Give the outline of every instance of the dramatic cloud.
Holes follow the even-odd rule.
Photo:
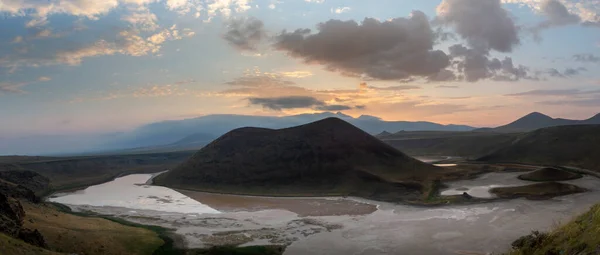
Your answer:
[[[592,54],[577,54],[573,56],[573,59],[578,62],[591,63],[600,63],[600,57],[596,56]]]
[[[518,35],[519,29],[515,24],[507,10],[503,8],[500,0],[444,0],[437,8],[437,14],[436,23],[454,28],[457,34],[466,42],[467,46],[460,44],[453,45],[449,49],[449,54],[452,59],[452,67],[459,73],[457,75],[447,70],[445,73],[441,73],[437,76],[437,80],[464,80],[470,82],[474,82],[484,79],[490,79],[498,81],[517,81],[521,79],[537,79],[529,74],[529,69],[521,65],[517,66],[513,64],[512,58],[506,56],[503,60],[492,58],[490,52],[494,50],[500,52],[510,52],[521,42]]]
[[[421,12],[416,11],[408,18],[397,18],[381,22],[375,19],[367,18],[360,23],[353,21],[330,20],[324,23],[318,24],[318,33],[311,33],[311,29],[299,29],[293,32],[284,31],[276,37],[275,50],[287,52],[289,56],[300,59],[309,64],[324,65],[327,70],[340,73],[347,76],[371,78],[381,80],[394,80],[407,79],[413,77],[425,77],[436,74],[447,67],[449,63],[448,57],[443,51],[433,50],[435,35],[431,28],[427,17]]]
[[[536,27],[531,28],[531,32],[533,33],[535,40],[541,40],[540,31],[553,27],[565,26],[567,25],[578,24],[581,22],[581,18],[577,15],[570,12],[560,1],[556,0],[544,0],[541,4],[540,9],[540,13],[546,17],[546,20],[535,26]]]
[[[500,0],[443,0],[441,4],[437,7],[437,15],[436,22],[453,27],[458,35],[462,37],[470,47],[480,51],[488,51],[491,49],[501,52],[511,52],[515,46],[519,44],[518,29],[510,15],[502,6]]]
[[[348,106],[344,105],[322,105],[324,106],[320,106],[316,107],[317,110],[326,111],[340,111],[349,110],[353,109],[353,107]],[[363,109],[366,107],[362,106],[358,106],[354,108]]]
[[[263,98],[256,98],[254,97],[248,98],[249,102],[254,105],[260,105],[265,108],[278,111],[286,109],[313,108],[317,110],[328,111],[336,111],[349,110],[353,107],[342,105],[328,105],[324,102],[317,99],[313,97],[307,96],[287,96],[285,97]]]
[[[240,19],[234,19],[229,23],[227,27],[228,31],[222,36],[229,44],[238,49],[244,51],[257,51],[257,46],[266,35],[263,22],[254,18],[242,18]]]
[[[570,14],[575,15],[579,17],[581,21],[583,21],[582,25],[587,26],[595,26],[600,27],[600,3],[596,0],[561,0],[559,3],[567,9]],[[512,3],[527,6],[539,13],[543,14],[544,5],[547,5],[548,0],[503,0],[504,3]],[[555,5],[556,10],[565,14],[565,13],[560,7],[556,8],[559,5]],[[562,15],[562,17],[566,17],[571,16],[569,15]],[[569,20],[568,18],[565,20]]]
[[[226,19],[230,17],[232,13],[242,13],[251,8],[250,3],[251,0],[62,0],[58,1],[52,0],[3,0],[0,6],[0,11],[11,15],[28,16],[32,18],[27,24],[27,27],[45,26],[48,22],[48,17],[55,14],[63,14],[87,18],[94,20],[120,6],[127,7],[135,12],[144,16],[133,17],[129,16],[124,17],[130,22],[135,23],[142,22],[146,27],[151,24],[152,16],[143,14],[147,11],[150,4],[158,2],[163,3],[168,10],[174,11],[181,15],[189,13],[193,11],[196,17],[200,17],[202,12],[206,13],[208,17],[206,21],[209,21],[217,15],[223,15]]]
[[[179,40],[183,38],[176,26],[169,27],[147,37],[142,37],[137,30],[124,30],[119,33],[116,38],[109,41],[102,39],[88,45],[84,45],[77,48],[60,50],[54,53],[42,56],[21,56],[19,55],[7,56],[0,58],[0,68],[9,69],[9,72],[21,67],[36,67],[62,64],[73,65],[79,65],[86,58],[119,54],[133,56],[145,56],[151,54],[158,54],[163,45],[166,41]]]
[[[250,103],[253,104],[261,105],[266,108],[274,110],[290,109],[299,108],[310,108],[314,106],[321,106],[325,104],[313,97],[301,96],[287,96],[289,97],[267,98],[249,98]]]
[[[116,42],[110,42],[103,40],[98,41],[92,45],[73,50],[59,52],[56,56],[56,62],[72,65],[79,65],[84,58],[98,56],[120,54],[134,56],[142,56],[159,52],[164,42],[168,40],[178,40],[182,38],[175,26],[174,26],[169,29],[165,29],[144,39],[134,31],[123,31],[119,34],[121,39]]]
[[[540,24],[538,28],[547,28],[553,26],[561,26],[579,23],[581,20],[579,16],[575,14],[570,13],[568,9],[558,0],[547,0],[542,3],[541,7],[541,11],[547,18],[547,20]]]
[[[530,76],[528,68],[522,65],[516,66],[513,63],[512,58],[506,57],[502,60],[489,57],[489,52],[485,51],[479,51],[474,49],[470,49],[462,45],[459,44],[449,47],[450,56],[456,61],[453,61],[455,67],[460,73],[464,75],[464,79],[469,82],[474,82],[483,79],[490,79],[500,81],[517,81],[521,79],[537,79],[534,77]]]

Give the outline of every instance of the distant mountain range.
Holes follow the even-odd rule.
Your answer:
[[[110,148],[136,148],[137,151],[150,150],[181,149],[197,149],[231,130],[243,127],[253,127],[277,129],[286,128],[301,125],[331,117],[335,117],[348,122],[371,134],[376,134],[388,130],[399,131],[403,130],[408,131],[422,130],[427,131],[469,131],[476,128],[464,125],[444,125],[431,122],[385,121],[377,117],[365,115],[355,118],[339,112],[335,113],[325,112],[326,113],[305,114],[281,117],[236,115],[211,115],[190,119],[158,122],[143,126],[131,132],[123,134],[113,143],[105,144]]]
[[[538,112],[533,112],[509,124],[502,126],[494,128],[488,128],[478,129],[475,131],[487,131],[507,133],[520,132],[526,132],[531,131],[542,128],[553,127],[557,126],[578,125],[593,125],[600,124],[600,114],[595,115],[595,116],[585,120],[574,120],[558,118],[553,118]]]
[[[567,125],[594,124],[600,124],[600,114],[586,120],[580,120],[556,119],[537,112],[529,114],[509,124],[495,128],[484,128],[476,129],[470,126],[462,125],[444,125],[431,122],[386,121],[374,116],[364,115],[356,118],[340,113],[324,112],[326,113],[306,114],[280,117],[237,115],[210,115],[189,119],[157,122],[142,126],[129,132],[90,135],[36,136],[21,138],[0,138],[0,155],[65,155],[77,155],[95,153],[131,153],[162,152],[182,150],[196,150],[229,131],[240,127],[255,127],[277,129],[291,127],[308,123],[331,117],[339,118],[373,135],[377,134],[381,137],[403,131],[434,131],[455,132],[472,131],[506,133],[526,132],[547,127]]]
[[[74,155],[94,153],[106,153],[125,152],[129,153],[154,151],[170,151],[186,149],[198,149],[209,142],[231,130],[242,127],[257,127],[278,129],[296,126],[331,117],[336,117],[351,123],[369,133],[376,134],[384,131],[417,130],[444,131],[472,131],[474,127],[463,125],[444,125],[431,122],[385,121],[377,117],[365,115],[356,118],[340,113],[325,112],[313,114],[305,114],[281,117],[237,115],[209,115],[190,119],[165,121],[148,124],[128,132],[90,135],[58,136],[35,136],[20,138],[0,138],[0,155],[13,155],[17,154],[28,155]]]

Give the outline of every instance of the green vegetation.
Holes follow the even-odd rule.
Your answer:
[[[570,222],[559,227],[548,233],[542,233],[535,231],[530,235],[522,237],[515,241],[512,245],[514,250],[509,253],[511,255],[554,255],[568,254],[589,255],[598,254],[600,247],[600,204],[592,207],[589,211],[579,216]]]
[[[65,254],[51,251],[26,243],[21,240],[13,238],[2,233],[0,233],[0,254],[13,255],[54,255]]]
[[[525,134],[514,143],[499,150],[487,156],[482,157],[478,160],[489,162],[514,162],[544,165],[565,166],[571,166],[583,168],[598,172],[600,172],[600,145],[600,125],[582,125],[578,126],[564,126],[547,128],[538,130]]]
[[[518,178],[522,180],[539,182],[554,181],[564,181],[582,178],[583,177],[581,174],[575,173],[568,171],[555,168],[543,168],[538,170],[527,173],[519,176]]]
[[[538,183],[530,185],[523,186],[494,188],[489,191],[495,194],[501,198],[517,198],[522,197],[533,200],[542,199],[548,199],[554,197],[583,192],[587,191],[586,189],[579,187],[575,185],[556,182],[546,182],[542,183]]]
[[[137,254],[142,255],[151,254],[164,244],[156,232],[146,229],[132,226],[128,226],[100,218],[80,216],[72,214],[63,213],[51,206],[41,204],[23,203],[23,207],[26,213],[25,217],[24,226],[31,229],[37,229],[44,237],[48,245],[50,250],[60,252],[84,254]]]

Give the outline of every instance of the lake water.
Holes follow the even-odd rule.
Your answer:
[[[152,178],[153,174],[135,174],[117,178],[113,181],[89,187],[84,190],[71,193],[54,194],[48,201],[69,205],[105,206],[129,208],[135,210],[151,210],[163,212],[168,212],[198,214],[216,214],[220,212],[169,188],[157,186],[146,185],[147,181]]]
[[[241,196],[237,199],[215,202],[222,199],[221,195],[205,194],[196,201],[176,191],[167,188],[145,185],[152,175],[129,175],[104,184],[93,186],[79,192],[59,194],[49,200],[67,205],[76,210],[87,210],[103,214],[112,215],[143,224],[158,225],[173,229],[184,238],[186,247],[194,248],[227,244],[251,245],[272,244],[289,245],[284,255],[324,254],[341,255],[352,254],[363,255],[392,254],[429,255],[446,254],[485,254],[491,252],[499,253],[509,250],[511,241],[534,230],[548,230],[558,222],[563,222],[584,211],[600,201],[600,179],[587,177],[569,182],[592,190],[585,193],[565,196],[545,201],[532,201],[521,199],[474,205],[453,205],[436,208],[427,208],[373,201],[356,198],[285,198],[286,202],[281,202],[283,198],[261,198],[259,203],[269,204],[264,210],[247,204],[248,197]],[[476,179],[447,183],[451,187],[446,191],[467,189],[474,193],[476,188],[497,185],[519,185],[522,181],[516,179],[517,173],[491,173]],[[304,211],[328,211],[334,206],[350,212],[360,204],[377,206],[375,210],[363,210],[359,215],[319,214],[315,216],[302,216],[290,209],[290,201],[297,202]]]

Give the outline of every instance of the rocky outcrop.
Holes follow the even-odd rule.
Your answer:
[[[50,180],[46,177],[32,171],[22,170],[13,170],[9,171],[0,171],[0,179],[4,180],[11,183],[17,184],[31,191],[37,195],[42,195],[50,189]]]
[[[473,197],[469,194],[467,192],[463,192],[462,197],[468,199],[472,199]]]
[[[25,216],[25,212],[19,200],[0,192],[0,232],[22,240],[30,244],[40,247],[47,247],[46,243],[41,233],[37,230],[32,230],[23,228],[23,221]]]
[[[0,232],[1,232],[14,237],[17,237],[21,228],[25,214],[24,210],[19,201],[10,197],[0,193]]]
[[[23,199],[36,203],[40,201],[41,199],[40,197],[36,196],[34,192],[21,185],[19,185],[9,182],[0,179],[0,193],[8,197],[14,198],[17,199]]]
[[[28,243],[39,247],[46,248],[47,248],[47,245],[43,236],[37,229],[33,230],[27,229],[21,229],[18,235],[18,238]]]

